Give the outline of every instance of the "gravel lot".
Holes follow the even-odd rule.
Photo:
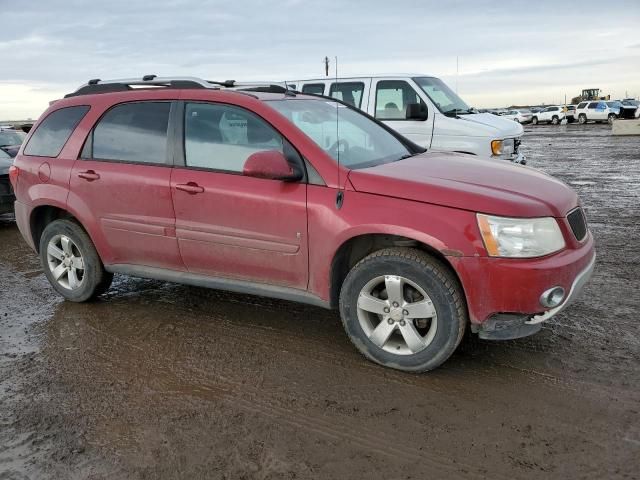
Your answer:
[[[359,479],[498,478],[640,478],[640,240],[640,137],[612,137],[608,125],[527,127],[523,147],[531,165],[557,176],[580,192],[598,246],[597,270],[579,302],[530,339],[498,343],[466,338],[457,353],[441,368],[429,374],[412,375],[384,369],[363,360],[345,337],[337,314],[308,306],[118,276],[110,292],[93,304],[73,304],[60,301],[48,285],[35,255],[28,249],[10,219],[0,222],[0,479],[47,478],[73,479],[98,478]]]

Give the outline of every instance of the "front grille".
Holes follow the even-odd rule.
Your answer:
[[[521,138],[515,138],[514,141],[514,153],[517,154],[519,149],[519,147],[521,143]]]
[[[567,215],[567,219],[574,235],[578,241],[582,241],[585,237],[587,233],[587,222],[582,209],[578,207],[571,212]]]

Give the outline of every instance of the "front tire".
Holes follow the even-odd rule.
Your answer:
[[[113,275],[106,272],[93,243],[83,228],[74,221],[62,219],[51,222],[44,230],[39,242],[39,254],[45,274],[54,289],[66,299],[75,302],[85,302],[103,293],[110,287]]]
[[[558,125],[559,123],[559,118],[557,116],[553,116],[551,122],[552,125]]]
[[[534,125],[538,125],[538,119],[535,115],[530,122]]]
[[[607,120],[609,124],[613,124],[613,123],[616,119],[617,118],[615,114],[609,114]]]
[[[408,372],[422,372],[434,369],[447,360],[455,350],[462,339],[468,320],[464,295],[457,279],[440,261],[419,250],[407,248],[388,248],[370,254],[353,267],[343,283],[340,298],[340,309],[343,325],[351,341],[366,358],[384,366]]]

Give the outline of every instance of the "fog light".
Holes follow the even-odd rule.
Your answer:
[[[547,290],[541,295],[540,300],[541,305],[548,308],[553,308],[559,305],[563,300],[565,296],[565,292],[564,288],[558,286]]]

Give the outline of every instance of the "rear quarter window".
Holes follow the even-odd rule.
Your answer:
[[[61,108],[49,114],[38,126],[36,130],[32,135],[24,151],[25,155],[49,157],[57,157],[78,124],[90,109],[90,107],[85,105]]]
[[[90,142],[86,143],[82,153],[82,158],[91,158],[97,160],[107,160],[146,164],[167,164],[167,135],[171,102],[153,102],[149,101],[120,104],[113,107],[103,115],[93,130]]]

